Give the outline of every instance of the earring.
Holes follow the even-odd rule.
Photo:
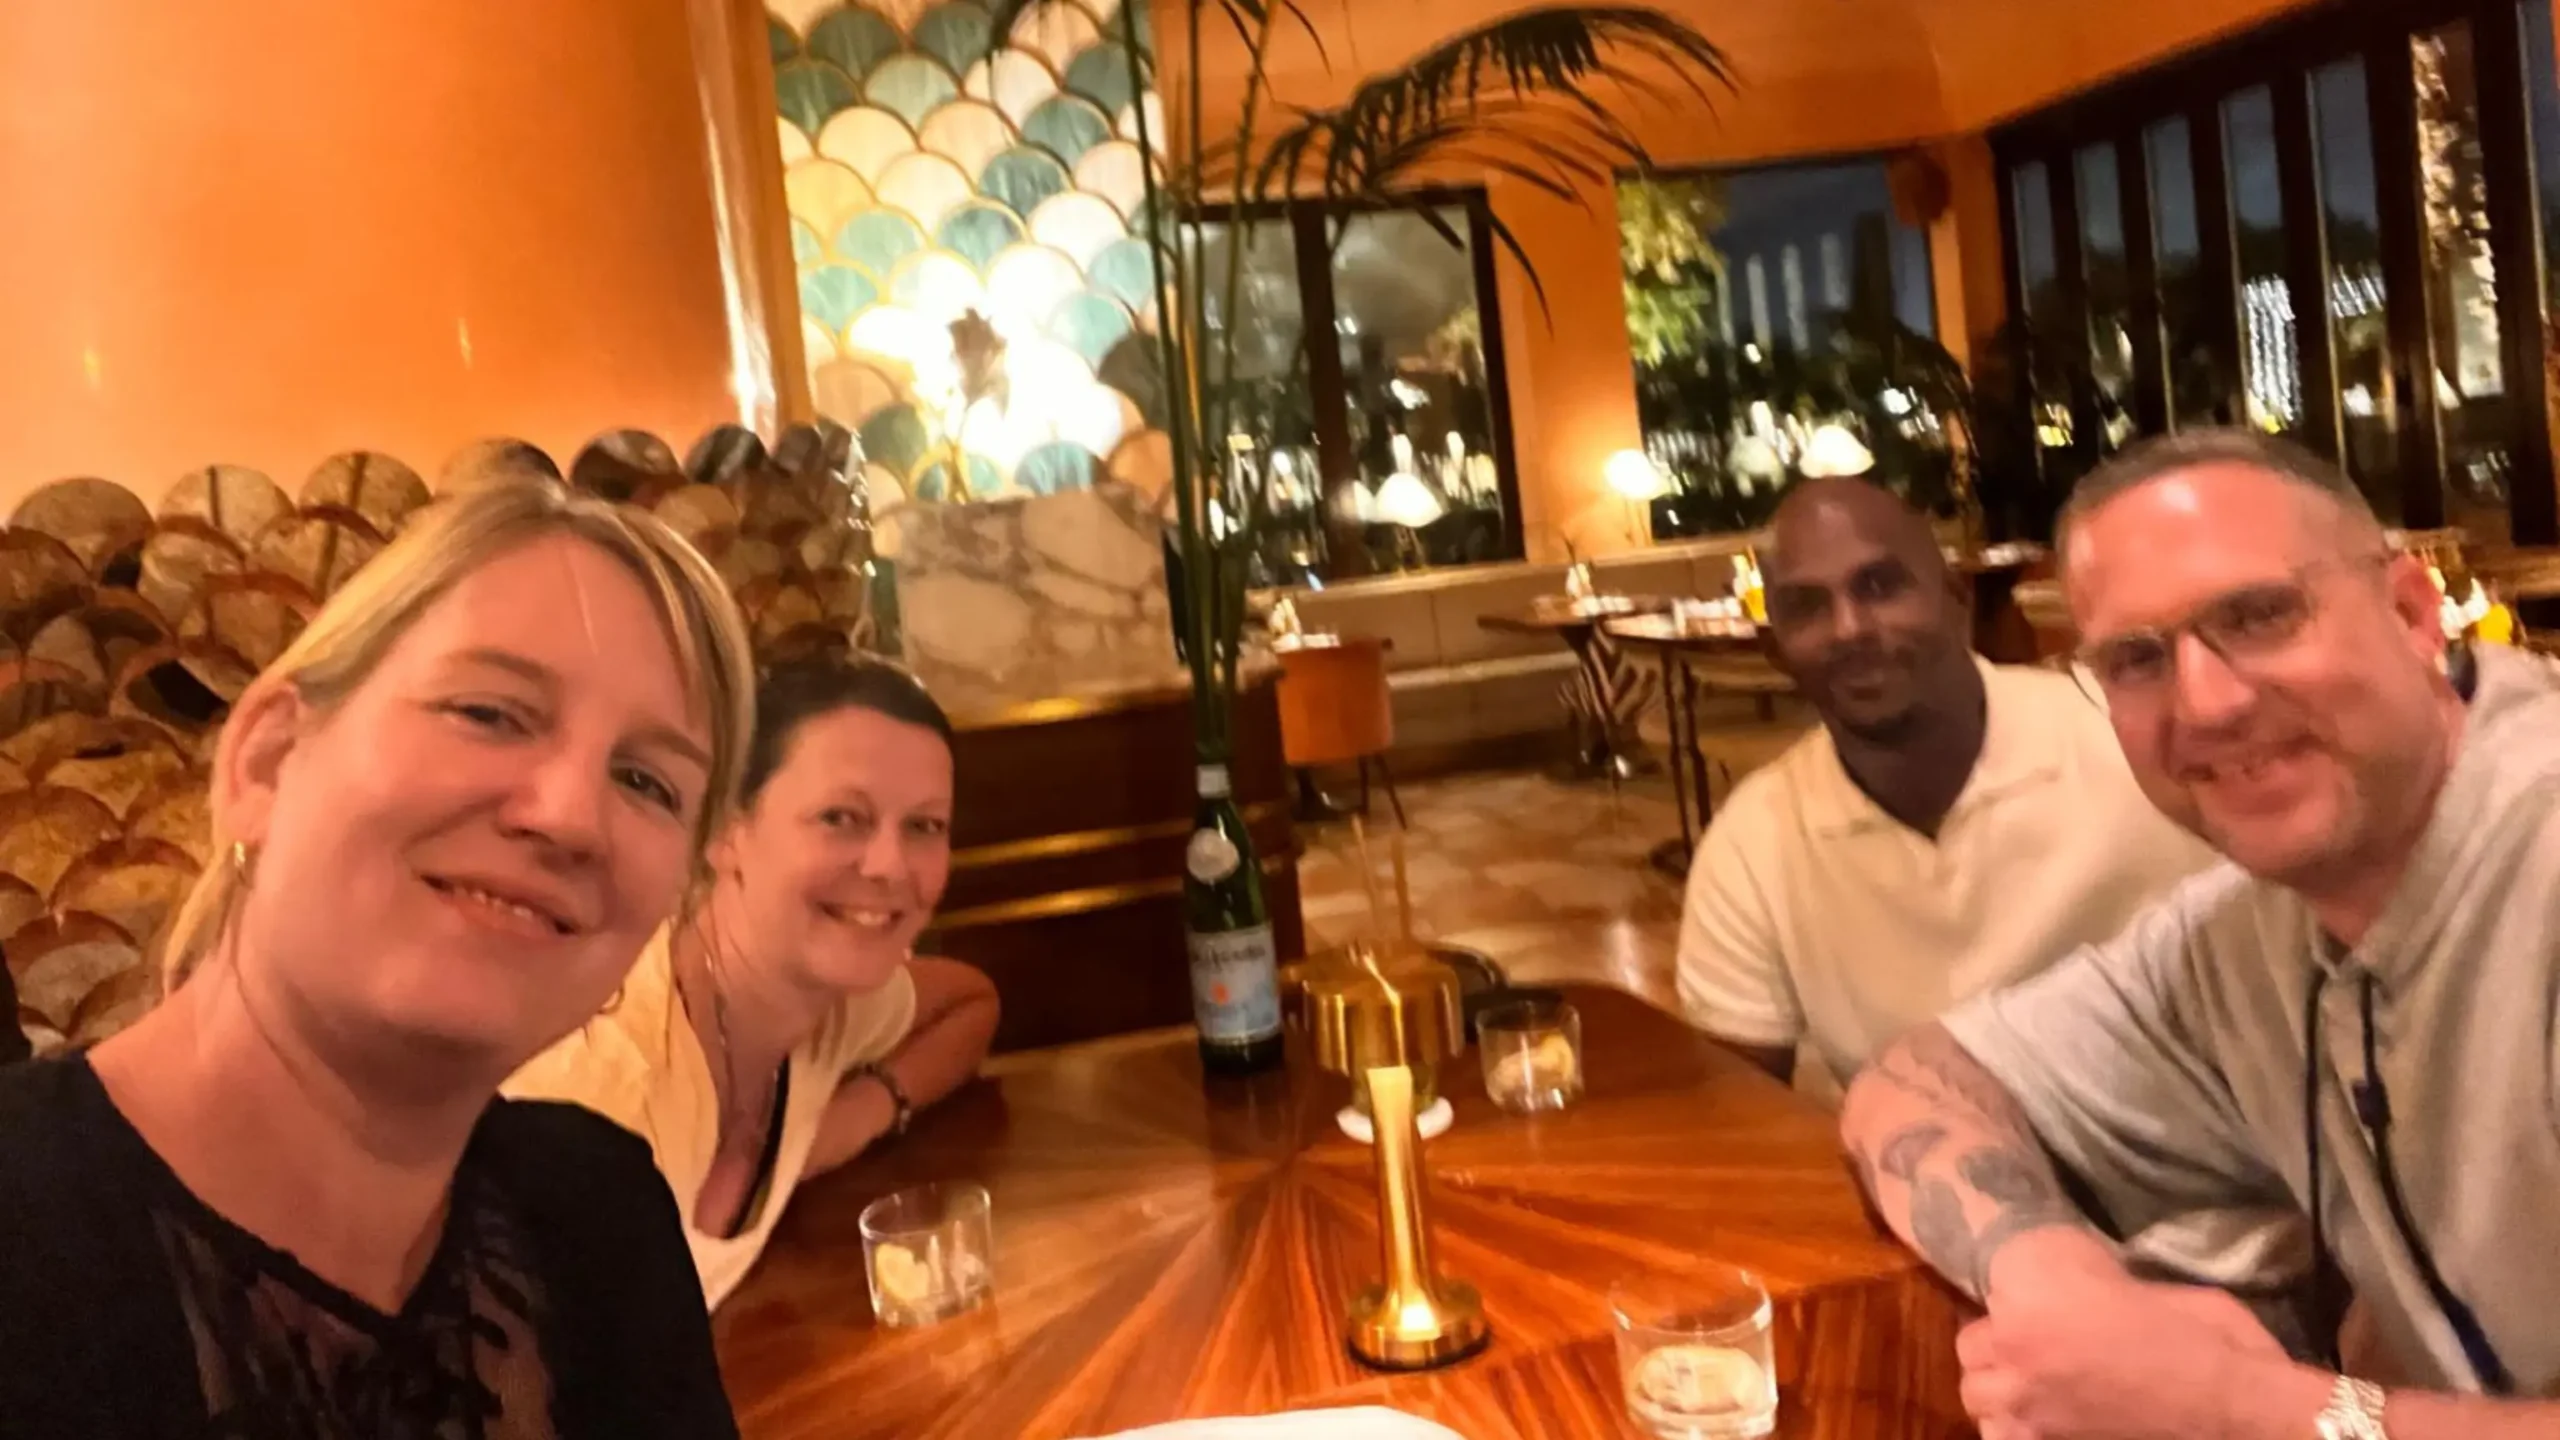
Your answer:
[[[252,858],[249,850],[244,841],[236,840],[231,844],[229,854],[230,864],[236,878],[241,884],[246,884],[251,876]]]

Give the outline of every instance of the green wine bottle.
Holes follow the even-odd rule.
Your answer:
[[[1225,764],[1200,765],[1195,827],[1187,848],[1184,890],[1185,926],[1195,1015],[1204,1070],[1214,1075],[1249,1075],[1278,1067],[1283,1056],[1275,939],[1261,887],[1260,870],[1243,817],[1234,802]]]

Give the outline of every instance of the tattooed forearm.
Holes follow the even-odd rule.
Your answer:
[[[2032,1230],[2086,1223],[2069,1204],[2021,1109],[1994,1078],[1942,1029],[1930,1025],[1889,1049],[1853,1088],[1845,1132],[1881,1213],[1940,1273],[1979,1300],[1985,1295],[1991,1260],[2009,1241]]]

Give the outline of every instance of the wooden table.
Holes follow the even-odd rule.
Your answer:
[[[1764,1276],[1777,1302],[1782,1437],[1949,1437],[1967,1435],[1952,1348],[1963,1303],[1872,1225],[1848,1173],[1829,1116],[1677,1022],[1614,990],[1571,989],[1585,1025],[1588,1097],[1575,1111],[1534,1121],[1498,1115],[1485,1101],[1471,1051],[1447,1075],[1457,1126],[1426,1146],[1440,1268],[1482,1287],[1496,1334],[1487,1352],[1448,1370],[1393,1377],[1364,1369],[1344,1351],[1339,1325],[1345,1298],[1379,1269],[1371,1157],[1331,1122],[1347,1091],[1340,1079],[1293,1069],[1252,1084],[1206,1092],[1188,1032],[1132,1037],[1000,1062],[998,1073],[923,1117],[902,1141],[800,1191],[762,1264],[714,1323],[725,1375],[748,1439],[1062,1440],[1189,1417],[1376,1403],[1431,1418],[1473,1440],[1620,1440],[1627,1438],[1605,1291],[1621,1275],[1672,1271],[1695,1256],[1743,1264]],[[981,1180],[994,1195],[997,1300],[975,1314],[922,1331],[877,1329],[869,1313],[856,1220],[865,1202],[896,1187],[941,1178]]]
[[[1596,703],[1603,707],[1590,741],[1577,756],[1580,772],[1587,777],[1610,775],[1629,779],[1643,767],[1632,747],[1620,747],[1605,709],[1610,690],[1598,638],[1599,627],[1610,620],[1670,612],[1674,603],[1669,597],[1605,595],[1578,600],[1542,601],[1521,610],[1479,615],[1478,624],[1484,630],[1506,633],[1553,636],[1565,644],[1581,666]]]
[[[1700,738],[1697,711],[1700,688],[1696,660],[1764,655],[1764,630],[1747,622],[1690,622],[1673,615],[1646,615],[1608,622],[1603,629],[1615,641],[1652,654],[1662,669],[1670,767],[1681,828],[1679,839],[1659,844],[1647,857],[1654,868],[1677,879],[1686,875],[1700,837],[1713,819],[1711,779]]]

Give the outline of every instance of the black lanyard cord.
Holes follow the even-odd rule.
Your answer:
[[[2376,981],[2368,974],[2361,977],[2360,1004],[2363,1079],[2350,1087],[2354,1112],[2370,1139],[2389,1214],[2422,1280],[2455,1335],[2484,1390],[2491,1395],[2511,1395],[2514,1382],[2471,1309],[2445,1283],[2411,1218],[2397,1178],[2389,1144],[2390,1110],[2387,1090],[2379,1072],[2374,1013]],[[2343,1313],[2338,1288],[2343,1277],[2327,1241],[2322,1203],[2324,1186],[2321,1135],[2322,1054],[2324,1031],[2320,1004],[2328,978],[2325,968],[2315,964],[2305,1006],[2306,1046],[2304,1097],[2307,1192],[2314,1250],[2314,1301],[2327,1332],[2322,1356],[2334,1369],[2340,1365],[2334,1323]]]

